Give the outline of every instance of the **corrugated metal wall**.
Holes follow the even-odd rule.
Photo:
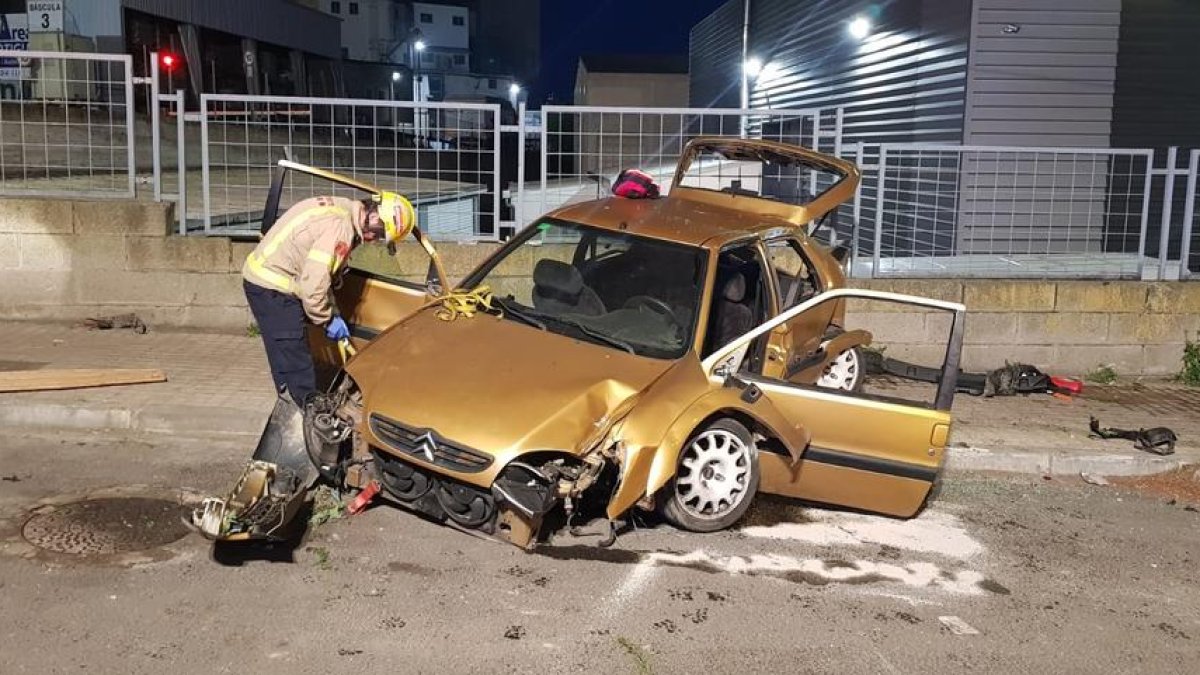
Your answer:
[[[749,54],[764,61],[764,70],[752,87],[751,106],[822,108],[845,107],[844,139],[849,142],[961,141],[970,5],[962,0],[898,0],[888,3],[853,0],[752,0]],[[848,23],[856,16],[872,17],[872,33],[862,41],[848,34]]]
[[[700,108],[718,107],[731,108],[740,108],[740,94],[743,0],[730,0],[693,27],[690,33],[689,67],[690,73],[690,106]]]
[[[968,99],[965,141],[970,144],[1040,146],[1105,147],[1109,144],[1122,0],[975,0],[974,32],[971,45],[970,88]]]
[[[1200,88],[1197,84],[1197,75],[1200,71],[1200,3],[1195,0],[1123,0],[1112,124],[1112,143],[1114,147],[1155,147],[1159,165],[1165,165],[1166,148],[1173,145],[1181,147],[1179,163],[1186,164],[1187,149],[1200,147]],[[1163,184],[1157,180],[1152,195],[1148,249],[1157,253],[1162,210]],[[1181,222],[1186,197],[1184,180],[1180,177],[1175,184],[1173,213],[1175,222]],[[1200,217],[1193,225],[1190,268],[1200,271],[1200,221]],[[1170,237],[1170,255],[1179,255],[1181,239],[1178,235]]]
[[[329,58],[339,59],[341,20],[323,13],[285,0],[123,0],[124,7],[145,13],[228,33],[234,35],[249,37],[282,47],[297,49]]]

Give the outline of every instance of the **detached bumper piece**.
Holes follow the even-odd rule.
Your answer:
[[[306,450],[303,415],[288,395],[279,397],[252,458],[228,495],[223,498],[209,497],[192,513],[191,524],[206,538],[216,541],[241,541],[259,539],[277,540],[286,538],[288,527],[303,505],[308,490],[319,476]]]

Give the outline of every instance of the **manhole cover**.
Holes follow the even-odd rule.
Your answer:
[[[180,521],[185,508],[171,501],[147,498],[104,498],[71,503],[35,514],[25,523],[22,534],[30,544],[49,551],[78,555],[104,555],[146,550],[173,542],[188,534],[188,528]]]

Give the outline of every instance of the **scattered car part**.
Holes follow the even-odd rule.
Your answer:
[[[1134,441],[1135,448],[1154,454],[1164,456],[1173,454],[1175,445],[1178,439],[1174,431],[1166,427],[1142,428],[1135,431],[1115,428],[1101,428],[1098,418],[1090,417],[1089,427],[1091,436],[1102,439],[1112,439],[1116,438]]]
[[[0,393],[9,393],[98,387],[165,382],[167,378],[165,371],[154,369],[55,369],[51,370],[15,371],[0,372]]]
[[[148,330],[148,325],[135,314],[129,313],[107,317],[96,317],[85,319],[80,325],[90,330],[132,329],[136,334],[145,334]]]

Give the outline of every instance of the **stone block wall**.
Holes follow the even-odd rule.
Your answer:
[[[196,330],[243,331],[252,322],[241,291],[240,268],[253,245],[220,238],[171,236],[174,220],[171,205],[131,201],[12,198],[0,202],[0,320],[79,321],[88,317],[134,311],[154,327]],[[1184,340],[1200,335],[1200,282],[937,280],[852,280],[855,286],[964,302],[968,309],[963,366],[971,370],[1001,366],[1005,360],[1030,362],[1059,374],[1081,374],[1106,363],[1122,374],[1164,375],[1179,372]],[[944,315],[880,310],[869,315],[850,318],[876,335],[876,344],[889,346],[889,354],[934,355],[946,332]],[[396,259],[363,250],[371,259],[368,266],[420,282],[429,263],[418,245],[402,244]],[[497,249],[495,244],[442,244],[437,247],[452,278],[457,281]],[[526,277],[506,276],[496,290],[521,293],[530,285]]]

